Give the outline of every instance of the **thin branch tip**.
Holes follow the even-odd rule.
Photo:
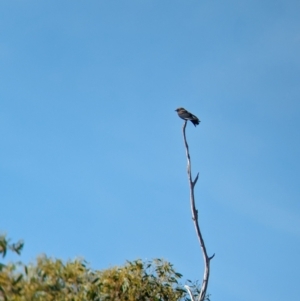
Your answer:
[[[214,258],[215,254],[215,253],[207,259],[209,259],[209,261]]]
[[[194,181],[193,182],[193,186],[195,186],[198,180],[199,174],[199,172],[198,172],[196,177]]]
[[[185,287],[189,294],[192,301],[195,301],[194,297],[189,286],[187,285],[183,286]]]

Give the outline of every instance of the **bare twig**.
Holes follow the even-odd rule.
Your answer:
[[[195,301],[195,299],[191,290],[189,286],[187,285],[183,286],[185,287],[189,294],[192,301]]]
[[[204,301],[208,284],[210,272],[210,260],[214,257],[214,253],[210,258],[207,253],[203,237],[201,233],[198,221],[198,211],[195,205],[194,188],[198,180],[199,172],[194,180],[192,178],[191,165],[191,161],[189,151],[188,143],[187,143],[185,130],[186,130],[187,121],[185,121],[183,127],[183,134],[186,151],[187,161],[187,168],[188,178],[190,189],[190,202],[192,215],[192,219],[195,227],[196,232],[202,251],[205,266],[203,280],[199,296],[198,301]],[[191,295],[191,290],[187,289],[193,301],[196,300]]]

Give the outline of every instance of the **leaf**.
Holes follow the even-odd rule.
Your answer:
[[[6,255],[7,249],[7,244],[5,240],[0,240],[0,253],[4,253],[2,255],[3,259]]]
[[[6,265],[1,263],[0,264],[0,271],[2,271],[2,269],[6,267]]]
[[[21,274],[17,277],[18,278],[13,281],[13,285],[16,285],[19,281],[20,283],[20,281],[23,277],[23,275]]]
[[[92,282],[92,284],[95,284],[99,279],[99,277],[95,278]]]
[[[21,240],[19,241],[18,242],[11,245],[11,249],[19,255],[20,255],[22,249],[24,245],[24,242]]]

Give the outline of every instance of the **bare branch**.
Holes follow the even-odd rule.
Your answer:
[[[189,286],[187,285],[183,286],[185,287],[189,294],[192,301],[195,301],[195,299],[191,291]]]
[[[201,248],[205,266],[203,280],[199,296],[198,301],[204,301],[206,294],[209,279],[210,271],[210,261],[214,256],[209,257],[207,254],[206,248],[202,234],[199,227],[198,218],[198,210],[196,209],[194,193],[194,187],[198,180],[199,172],[194,181],[192,180],[191,161],[190,157],[188,144],[186,138],[186,134],[185,130],[186,130],[187,121],[185,121],[183,127],[183,132],[184,142],[186,150],[187,162],[187,168],[188,178],[190,189],[190,203],[192,215],[192,219],[195,227],[196,232]],[[192,295],[190,289],[185,286],[189,293],[191,297],[192,301],[196,300]]]
[[[215,252],[213,255],[209,257],[209,260],[213,259],[215,255]]]
[[[193,182],[193,188],[195,186],[198,180],[199,174],[199,172],[198,172],[196,177],[194,181]]]

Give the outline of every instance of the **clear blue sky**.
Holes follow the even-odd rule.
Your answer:
[[[262,301],[296,300],[299,296],[300,213],[299,192],[300,166],[300,120],[300,1],[193,1],[164,0],[90,1],[2,1],[0,5],[0,200],[1,215],[0,229],[14,239],[24,238],[25,246],[21,259],[27,263],[42,253],[65,260],[83,256],[96,270],[122,264],[127,260],[161,257],[171,261],[185,278],[202,280],[203,262],[191,219],[185,155],[181,130],[183,122],[174,111],[179,106],[185,107],[202,120],[197,129],[189,122],[187,129],[194,174],[199,170],[200,176],[195,190],[201,225],[209,254],[217,253],[211,264],[211,279],[208,290],[213,301]]]

